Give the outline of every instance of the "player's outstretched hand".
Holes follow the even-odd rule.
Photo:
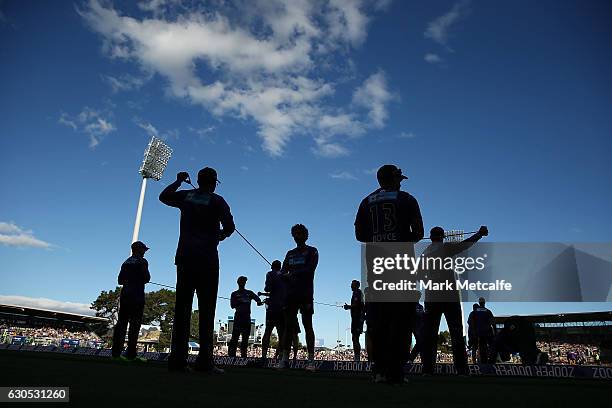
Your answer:
[[[179,172],[177,175],[177,181],[181,182],[181,183],[186,181],[190,178],[188,173],[186,172]]]
[[[350,306],[349,305],[345,303],[343,307],[345,311],[346,310],[349,310],[350,308]]]
[[[487,226],[481,226],[479,230],[479,234],[482,236],[488,236],[488,230]]]

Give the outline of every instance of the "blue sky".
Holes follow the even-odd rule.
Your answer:
[[[149,183],[140,236],[152,249],[147,253],[154,282],[174,284],[173,256],[178,236],[178,213],[157,201],[158,192],[182,170],[194,173],[204,165],[217,168],[222,184],[218,190],[231,206],[238,227],[269,259],[282,258],[293,243],[288,230],[297,221],[307,225],[321,256],[315,284],[316,300],[332,303],[350,300],[349,281],[359,275],[359,248],[353,236],[353,219],[360,199],[377,187],[373,170],[385,163],[396,163],[409,177],[403,187],[419,200],[427,230],[435,225],[469,230],[488,224],[491,241],[611,241],[612,123],[610,117],[612,90],[611,6],[602,1],[530,2],[441,1],[430,4],[403,1],[227,2],[210,1],[196,8],[189,2],[163,0],[133,3],[4,1],[0,3],[0,169],[2,173],[0,209],[0,295],[50,299],[63,302],[88,303],[102,290],[114,287],[119,266],[128,253],[140,185],[138,170],[144,148],[152,134],[163,138],[175,150],[163,180]],[[234,291],[236,276],[248,275],[250,289],[261,289],[267,267],[236,234],[221,245],[221,295]],[[348,313],[320,305],[315,316],[315,332],[330,345],[349,323]],[[604,304],[495,304],[496,314],[610,309]],[[228,303],[220,301],[217,316],[221,320],[231,313]],[[258,309],[253,316],[261,321],[264,310]],[[39,304],[62,306],[39,299]]]

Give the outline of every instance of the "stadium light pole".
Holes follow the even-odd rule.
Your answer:
[[[142,176],[142,182],[136,217],[132,239],[132,243],[138,240],[139,231],[141,222],[143,206],[147,183],[147,179],[152,178],[156,180],[160,180],[167,165],[169,159],[172,153],[172,149],[159,138],[152,137],[144,153],[144,158],[141,166],[139,172]]]

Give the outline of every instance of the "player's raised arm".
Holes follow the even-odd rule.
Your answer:
[[[169,185],[160,193],[159,200],[166,205],[179,208],[185,195],[177,193],[177,191],[181,184],[189,179],[189,174],[186,172],[179,172],[177,175],[177,180]]]
[[[449,247],[444,249],[447,251],[446,255],[451,257],[463,252],[469,248],[477,242],[483,237],[488,235],[488,228],[485,226],[481,226],[479,230],[474,234],[466,239],[458,243],[449,245],[447,243],[446,246]]]

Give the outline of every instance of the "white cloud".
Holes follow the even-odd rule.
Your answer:
[[[319,156],[329,158],[334,158],[348,155],[349,153],[348,149],[342,145],[338,143],[328,142],[321,141],[321,142],[317,141],[317,144],[315,148],[313,148],[313,152]]]
[[[443,15],[438,17],[429,23],[424,33],[425,38],[430,39],[442,45],[446,46],[448,41],[449,32],[453,25],[462,19],[466,17],[469,12],[469,0],[460,0],[459,2],[455,3],[449,11]]]
[[[442,62],[442,58],[438,55],[433,53],[428,53],[424,56],[424,60],[429,63],[431,63],[433,64]]]
[[[95,312],[90,309],[90,305],[80,303],[59,301],[46,298],[35,298],[23,296],[9,295],[0,295],[0,303],[10,305],[34,308],[85,315],[91,316],[95,316]]]
[[[350,172],[346,171],[339,171],[341,172],[330,173],[330,177],[334,179],[343,180],[357,180],[357,177]]]
[[[151,124],[152,123],[137,121],[137,125],[141,128],[146,132],[148,136],[153,137],[159,138],[159,132],[156,127]]]
[[[155,0],[140,3],[140,7],[153,15],[141,19],[124,15],[112,6],[105,7],[97,0],[90,0],[87,6],[79,12],[93,30],[103,36],[103,49],[112,58],[136,62],[144,72],[156,73],[167,80],[169,94],[201,106],[217,117],[227,116],[255,120],[263,149],[272,155],[281,155],[292,137],[298,134],[308,134],[315,138],[326,138],[325,144],[315,140],[315,150],[338,155],[347,150],[339,139],[329,143],[329,138],[361,135],[365,126],[381,127],[387,116],[385,105],[388,101],[387,94],[373,94],[378,98],[370,103],[367,120],[329,105],[329,98],[336,92],[333,79],[323,79],[320,71],[322,66],[338,65],[337,58],[347,62],[346,53],[363,43],[367,37],[368,11],[384,6],[386,2],[369,2],[358,0],[332,0],[312,2],[305,0],[265,0],[218,2],[215,10],[175,5],[176,1]],[[337,115],[340,122],[350,116],[352,122],[341,126],[320,125],[322,118],[331,123]],[[387,91],[383,73],[379,72],[371,77]]]
[[[112,115],[108,112],[95,110],[88,107],[85,107],[80,113],[75,116],[72,116],[65,113],[61,114],[58,120],[58,123],[69,127],[78,132],[86,134],[89,138],[89,147],[93,149],[98,145],[104,136],[116,130],[116,128],[108,117]]]
[[[113,76],[109,75],[102,75],[102,79],[109,85],[114,93],[125,91],[135,90],[141,88],[153,75],[148,75],[144,77],[139,77],[128,74],[123,74],[118,77]]]
[[[379,71],[368,78],[353,94],[353,103],[369,110],[368,115],[371,125],[375,128],[383,128],[388,117],[387,105],[394,97],[387,88],[386,79],[384,72]]]
[[[412,132],[407,132],[403,131],[396,137],[403,139],[411,139],[416,137],[416,135]]]
[[[35,237],[32,231],[22,229],[22,228],[11,222],[0,222],[0,244],[7,246],[28,247],[41,248],[48,249],[53,247],[53,245]]]

